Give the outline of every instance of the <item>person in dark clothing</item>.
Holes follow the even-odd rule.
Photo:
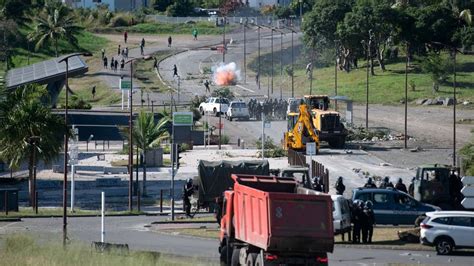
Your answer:
[[[343,195],[344,191],[345,191],[345,185],[343,184],[343,180],[342,176],[339,176],[337,180],[335,186],[337,196],[338,195]]]
[[[125,60],[122,58],[120,61],[120,69],[123,70],[125,65]]]
[[[210,85],[209,80],[205,80],[204,85],[206,89],[207,90],[205,91],[210,93],[210,86],[209,88]]]
[[[172,38],[170,35],[168,38],[168,47],[171,47],[172,43]]]
[[[158,64],[157,59],[155,56],[154,59],[153,68],[158,70]]]
[[[408,190],[409,194],[413,196],[414,194],[414,185],[415,177],[413,177],[409,186]]]
[[[104,59],[105,55],[105,49],[103,49],[105,48],[101,49],[102,59]]]
[[[352,215],[353,227],[353,235],[352,239],[353,243],[360,243],[361,237],[361,222],[363,213],[363,209],[364,205],[363,201],[358,200],[354,202],[353,207]]]
[[[379,187],[380,188],[385,188],[392,187],[392,188],[394,187],[392,183],[390,182],[389,177],[384,177],[384,178]]]
[[[123,35],[124,35],[124,42],[127,43],[128,35],[127,31],[125,31]]]
[[[115,60],[114,63],[114,70],[116,73],[118,66],[118,60]]]
[[[108,67],[108,61],[107,57],[104,56],[103,61],[103,65],[106,70]]]
[[[403,192],[408,193],[405,184],[403,184],[402,178],[399,178],[395,186],[395,190],[396,189]]]
[[[362,242],[365,243],[371,243],[372,241],[373,231],[373,227],[375,223],[375,218],[373,210],[373,205],[371,201],[367,201],[364,208],[363,212],[362,229]]]
[[[184,186],[183,191],[183,203],[185,211],[187,217],[191,217],[192,219],[191,212],[191,205],[190,198],[192,195],[194,191],[193,180],[190,178]]]
[[[141,41],[141,46],[144,47],[145,47],[145,40],[143,37]]]
[[[364,184],[364,188],[376,188],[376,186],[373,181],[371,177],[369,177],[365,185]]]
[[[110,69],[113,70],[114,70],[114,60],[115,62],[114,57],[112,57],[110,61]]]
[[[96,90],[96,86],[93,86],[92,89],[92,98],[94,99],[95,98]]]
[[[121,54],[121,46],[119,43],[118,48],[118,56],[122,55]]]
[[[140,51],[141,55],[144,55],[144,46],[140,45]]]
[[[178,76],[180,76],[178,74],[178,70],[176,65],[174,63],[173,70],[173,77]]]
[[[320,177],[314,177],[313,180],[313,186],[314,190],[315,190],[319,192],[324,192],[324,186]]]

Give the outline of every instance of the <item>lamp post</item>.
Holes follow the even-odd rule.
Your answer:
[[[67,232],[67,176],[68,172],[67,168],[68,150],[68,122],[67,118],[68,114],[68,101],[69,87],[68,82],[69,60],[70,58],[78,56],[92,56],[91,53],[86,52],[84,53],[74,53],[66,56],[59,60],[58,63],[64,62],[66,64],[65,79],[65,107],[64,122],[65,126],[64,141],[64,164],[63,193],[63,245],[66,246]]]
[[[291,51],[292,63],[291,87],[292,91],[291,92],[291,96],[293,99],[294,95],[294,34],[295,32],[292,28],[291,30],[291,43],[292,47]]]
[[[226,24],[226,18],[224,15],[223,22],[223,50],[222,63],[225,63],[225,58],[226,48],[225,35],[226,31],[225,33],[226,28],[225,30]]]
[[[280,31],[280,64],[280,100],[282,100],[282,83],[283,83],[281,79],[282,79],[283,75],[283,32]]]
[[[244,63],[244,85],[246,82],[247,69],[246,62],[246,32],[247,22],[248,18],[247,17],[243,25],[243,29],[244,45],[243,53],[244,59],[243,57]]]
[[[258,74],[258,82],[257,80],[258,86],[259,91],[261,88],[260,84],[261,74],[261,65],[260,48],[261,48],[260,43],[260,32],[261,26],[257,25],[258,29],[258,71],[257,76]]]
[[[337,73],[338,63],[339,49],[339,45],[338,47],[339,40],[335,40],[335,61],[334,78],[335,76],[334,85],[336,99],[335,102],[335,108],[336,112],[338,108],[337,101],[337,97],[338,93],[337,91],[338,87],[337,80]]]
[[[30,199],[31,205],[34,211],[37,208],[36,203],[37,202],[36,195],[36,187],[37,189],[36,182],[36,172],[37,168],[36,161],[36,152],[37,146],[40,140],[40,136],[31,136],[28,138],[28,142],[31,146],[32,150],[33,172],[33,174],[32,178],[33,178],[32,182],[32,186],[30,188],[31,193],[30,194]]]
[[[271,29],[271,92],[273,95],[273,87],[274,71],[274,59],[273,52],[274,54],[273,45],[273,32],[276,30],[272,28]],[[270,95],[268,95],[269,97],[270,99]]]
[[[408,99],[408,73],[409,53],[409,45],[407,41],[406,44],[406,55],[405,74],[405,98],[404,105],[405,110],[404,119],[404,149],[407,149],[407,119]]]
[[[132,136],[133,128],[133,61],[140,59],[147,59],[151,57],[147,55],[146,56],[135,58],[131,58],[124,63],[126,64],[130,64],[130,87],[129,100],[130,104],[129,115],[129,156],[128,160],[129,174],[129,211],[133,211],[133,140]]]

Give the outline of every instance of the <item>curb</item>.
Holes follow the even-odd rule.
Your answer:
[[[2,219],[4,218],[0,218],[0,221],[10,221],[12,220],[17,221],[15,220],[21,221],[21,219],[28,218],[28,219],[35,218],[61,218],[64,216],[60,215],[24,215],[26,216],[22,216],[9,218]],[[139,214],[106,214],[105,217],[117,217],[136,216],[158,216],[158,214],[152,214],[143,213]],[[68,214],[67,217],[79,218],[82,217],[99,217],[102,215],[98,214],[92,214],[82,215]]]
[[[21,218],[17,217],[13,218],[0,218],[0,222],[18,222],[22,221]]]
[[[420,247],[406,247],[402,246],[386,245],[359,245],[353,244],[355,245],[347,244],[336,244],[333,246],[338,247],[348,248],[365,249],[371,249],[392,250],[397,250],[418,251],[431,251],[435,250],[428,247],[423,247],[420,243]]]
[[[184,221],[180,222],[179,220],[177,221],[161,221],[151,222],[151,224],[205,224],[216,223],[216,221]]]

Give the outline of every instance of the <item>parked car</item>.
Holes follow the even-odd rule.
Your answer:
[[[334,234],[343,234],[351,231],[351,215],[350,211],[349,200],[345,198],[341,195],[330,195],[333,202],[333,216]]]
[[[446,255],[451,253],[454,249],[465,248],[474,248],[474,212],[466,211],[440,211],[436,212],[430,212],[426,213],[426,218],[420,223],[420,242],[425,245],[435,246],[437,253],[441,255]]]
[[[199,106],[199,110],[203,116],[206,113],[211,113],[217,116],[223,114],[227,112],[229,106],[229,102],[228,99],[224,98],[215,97],[211,97],[206,100],[206,101],[201,103]]]
[[[234,119],[238,119],[249,120],[249,111],[247,106],[245,102],[239,101],[231,101],[226,113],[225,114],[226,119],[230,120],[231,121]]]
[[[400,224],[413,225],[418,217],[425,214],[427,212],[441,210],[439,207],[419,202],[406,193],[390,188],[385,189],[379,188],[359,188],[353,190],[353,195],[352,200],[372,201],[376,224],[389,224],[398,225]]]

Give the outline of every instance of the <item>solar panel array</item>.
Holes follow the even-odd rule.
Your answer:
[[[33,83],[48,83],[49,80],[53,81],[58,79],[58,77],[64,76],[66,71],[66,66],[65,62],[57,63],[64,57],[61,57],[52,59],[33,64],[25,67],[17,68],[8,71],[6,79],[8,88],[15,88],[19,86],[28,84]],[[73,57],[69,58],[69,73],[79,72],[84,73],[87,71],[88,67],[82,59],[78,55]]]

